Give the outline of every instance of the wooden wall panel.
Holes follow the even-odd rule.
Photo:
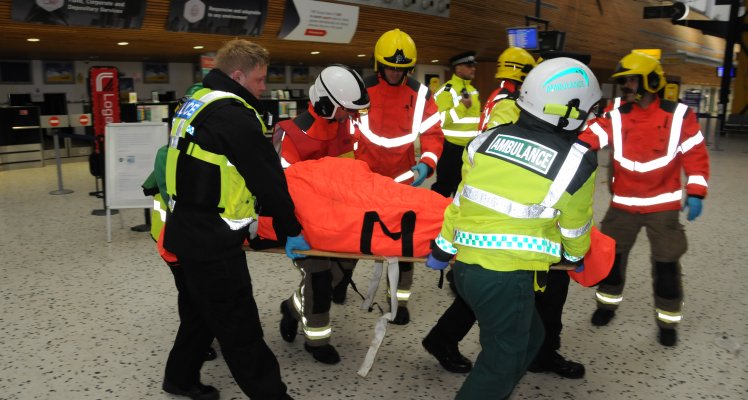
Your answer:
[[[470,49],[475,50],[481,62],[492,64],[506,45],[506,27],[525,25],[525,15],[535,15],[535,2],[528,0],[451,0],[451,18],[446,18],[360,5],[359,26],[350,44],[332,44],[281,40],[277,38],[286,1],[270,0],[266,22],[260,37],[251,38],[269,49],[274,62],[286,64],[322,65],[337,62],[364,67],[369,67],[375,41],[386,30],[400,28],[410,34],[417,43],[420,64],[436,59],[445,66],[452,55]],[[31,24],[10,20],[11,0],[0,0],[0,59],[59,59],[144,60],[186,62],[197,62],[199,54],[215,50],[231,36],[169,32],[164,29],[168,13],[169,0],[148,0],[142,29],[108,29]],[[662,48],[665,53],[685,52],[718,59],[722,58],[724,40],[706,36],[693,29],[673,25],[667,20],[642,20],[642,7],[663,2],[642,0],[602,1],[602,13],[593,0],[544,0],[540,16],[550,21],[550,29],[566,31],[566,50],[592,54],[592,69],[600,73],[600,80],[604,80],[619,59],[633,48]],[[685,83],[718,84],[712,68],[690,64],[665,66],[666,72],[679,75]],[[38,43],[29,43],[24,40],[32,35],[43,40]],[[117,41],[128,41],[131,45],[124,47],[116,46]],[[204,50],[194,50],[193,45],[204,45]],[[319,50],[321,54],[311,55],[310,50]],[[368,54],[360,59],[356,54]]]

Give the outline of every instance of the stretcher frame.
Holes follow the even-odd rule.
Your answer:
[[[311,249],[313,250],[295,250],[294,252],[308,256],[340,258],[347,259],[373,260],[376,261],[385,261],[389,258],[396,258],[400,261],[406,262],[425,263],[426,261],[426,257],[418,257],[396,256],[390,257],[377,255],[356,253],[348,253],[327,251]],[[281,248],[272,248],[261,250],[253,250],[248,246],[243,247],[246,251],[279,254],[285,254],[285,249]],[[550,266],[550,270],[562,270],[567,271],[576,269],[576,265],[570,264],[556,264]],[[450,263],[451,264],[455,263],[453,259]]]

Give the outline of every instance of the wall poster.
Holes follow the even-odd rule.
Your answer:
[[[267,0],[172,0],[170,4],[166,30],[172,31],[206,33],[245,36],[259,36],[262,32],[267,13]]]
[[[350,43],[357,27],[359,12],[359,7],[311,0],[286,0],[286,6],[280,31],[277,37],[288,40],[311,41],[329,43]]]
[[[146,6],[146,1],[138,0],[99,0],[95,1],[87,0],[12,0],[11,18],[16,21],[28,22],[44,24],[112,28],[122,28],[137,29],[141,28]]]

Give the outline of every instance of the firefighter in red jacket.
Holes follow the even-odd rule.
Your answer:
[[[679,221],[679,209],[687,210],[687,221],[694,221],[701,213],[703,199],[707,193],[709,174],[709,160],[704,138],[695,115],[686,105],[661,99],[657,93],[666,85],[664,73],[658,60],[648,55],[634,51],[621,59],[613,75],[617,80],[625,96],[623,105],[591,123],[580,138],[590,143],[593,148],[601,148],[611,144],[613,176],[611,204],[601,224],[601,231],[616,240],[616,257],[610,275],[599,284],[596,294],[597,308],[592,317],[592,324],[598,326],[608,325],[623,298],[628,256],[639,231],[644,227],[650,240],[655,307],[660,343],[665,346],[674,346],[677,342],[677,326],[682,317],[683,290],[681,280],[680,257],[688,250],[684,228]],[[686,175],[685,204],[681,206],[683,196],[682,171]]]
[[[508,110],[504,110],[500,107],[495,107],[505,99],[511,99],[513,104],[519,94],[519,90],[525,78],[530,70],[536,66],[536,61],[526,50],[516,47],[509,47],[500,54],[497,63],[497,71],[495,76],[499,81],[499,86],[490,94],[481,114],[479,125],[481,132],[494,127],[505,121],[516,120],[514,105],[508,106]]]
[[[367,162],[372,171],[392,178],[397,182],[419,186],[434,170],[442,151],[444,139],[437,107],[428,88],[408,75],[415,67],[417,56],[415,43],[407,33],[395,29],[384,33],[375,44],[375,75],[364,79],[371,102],[369,112],[362,115],[356,125],[356,139],[355,158]],[[409,323],[409,313],[407,307],[413,275],[413,264],[400,262],[400,278],[397,290],[398,309],[393,323],[402,325]],[[421,155],[416,159],[415,140],[420,140]]]
[[[333,65],[323,69],[309,90],[310,101],[307,110],[292,120],[285,120],[276,125],[273,141],[281,159],[281,164],[285,168],[296,162],[307,160],[314,160],[329,156],[334,157],[353,157],[352,117],[358,117],[358,111],[369,106],[369,100],[362,78],[354,71],[343,65]],[[300,320],[306,341],[304,347],[317,360],[326,364],[336,364],[341,360],[335,348],[329,343],[332,331],[329,314],[331,302],[342,303],[345,299],[346,289],[356,263],[354,259],[343,259],[324,257],[308,257],[295,262],[303,276],[299,287],[290,298],[281,303],[282,319],[280,325],[281,337],[288,342],[295,340]]]

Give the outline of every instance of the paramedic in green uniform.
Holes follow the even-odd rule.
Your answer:
[[[442,229],[427,260],[427,267],[443,270],[455,254],[454,275],[458,291],[476,315],[479,324],[481,349],[473,369],[456,396],[458,400],[491,400],[508,398],[537,352],[543,340],[542,323],[534,307],[534,287],[543,285],[535,278],[549,270],[549,265],[561,261],[581,263],[589,247],[596,165],[596,155],[574,137],[601,95],[595,75],[583,64],[570,58],[558,58],[541,63],[528,74],[517,101],[521,111],[518,122],[484,132],[471,142],[464,151],[462,179],[452,204],[446,209]]]

